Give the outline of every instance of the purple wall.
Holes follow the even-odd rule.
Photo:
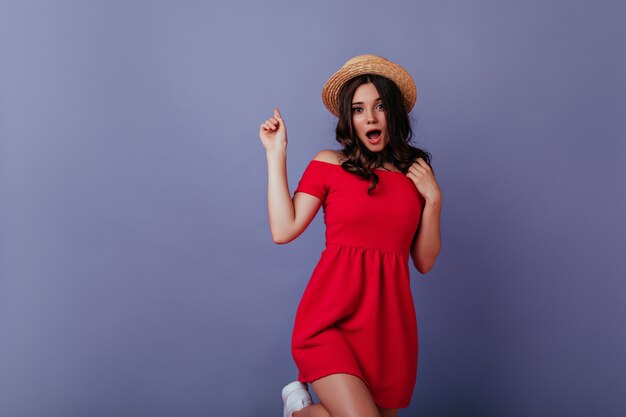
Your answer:
[[[418,378],[412,404],[400,416],[617,416],[626,414],[626,85],[625,8],[620,1],[477,1],[357,2],[249,2],[245,4],[199,2],[59,2],[5,1],[0,4],[0,415],[13,417],[62,416],[277,416],[283,412],[279,389],[297,376],[290,352],[291,329],[297,304],[324,244],[321,212],[303,236],[283,247],[272,243],[268,223],[265,154],[257,134],[259,124],[278,105],[289,131],[289,180],[292,193],[307,163],[319,149],[334,148],[334,118],[322,107],[321,85],[349,57],[371,51],[404,65],[414,75],[420,95],[413,115],[419,144],[433,153],[433,162],[444,197],[442,225],[443,250],[433,271],[425,277],[412,270],[420,346]]]

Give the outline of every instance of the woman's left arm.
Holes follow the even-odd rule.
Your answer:
[[[420,194],[424,197],[425,201],[418,228],[414,237],[411,247],[411,255],[415,267],[420,273],[425,274],[431,270],[440,251],[441,246],[440,229],[440,217],[442,202],[442,195],[431,168],[422,158],[418,158],[411,166],[406,176],[412,179]]]

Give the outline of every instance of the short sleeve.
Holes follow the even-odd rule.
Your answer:
[[[299,192],[304,192],[312,195],[324,200],[328,192],[329,188],[328,180],[330,164],[315,160],[311,160],[305,170],[294,193]]]

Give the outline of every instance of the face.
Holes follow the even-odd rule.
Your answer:
[[[352,121],[354,129],[358,137],[364,145],[372,152],[378,152],[384,149],[389,141],[385,111],[378,92],[373,83],[366,83],[359,86],[355,92],[352,101]]]

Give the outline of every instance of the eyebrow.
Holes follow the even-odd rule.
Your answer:
[[[362,102],[353,102],[352,105],[361,104],[365,104]],[[376,97],[378,98],[374,99],[374,102],[379,101],[381,101],[380,97]]]

